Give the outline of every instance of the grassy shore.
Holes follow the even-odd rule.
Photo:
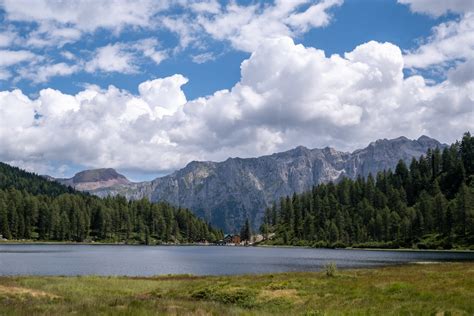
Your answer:
[[[169,314],[186,315],[190,314],[205,315],[295,315],[352,314],[381,314],[474,315],[474,263],[444,263],[436,264],[394,266],[375,269],[341,270],[331,277],[323,273],[289,273],[258,275],[197,277],[193,276],[166,276],[150,278],[108,277],[89,276],[85,277],[0,277],[0,315],[36,315],[40,314],[57,315],[78,314],[82,315],[103,314],[136,315]]]

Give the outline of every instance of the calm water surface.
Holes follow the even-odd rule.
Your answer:
[[[145,276],[167,274],[219,275],[228,274],[266,273],[292,271],[318,271],[328,262],[335,262],[339,268],[356,268],[429,261],[474,261],[474,253],[462,252],[428,252],[391,251],[340,250],[322,249],[233,247],[203,246],[136,246],[114,245],[56,245],[0,244],[0,275],[114,275]]]

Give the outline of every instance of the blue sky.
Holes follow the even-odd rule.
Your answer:
[[[20,88],[26,93],[33,96],[42,88],[49,87],[73,94],[83,89],[84,84],[96,84],[103,87],[113,85],[136,93],[138,84],[146,80],[164,77],[179,73],[191,80],[182,88],[190,99],[211,94],[217,90],[231,88],[240,78],[240,63],[251,54],[234,49],[226,43],[208,38],[206,42],[207,48],[203,50],[190,47],[169,57],[158,65],[152,61],[144,59],[139,61],[140,71],[134,74],[114,72],[79,73],[68,76],[68,81],[61,77],[53,77],[48,81],[39,83],[26,79],[21,79],[17,82],[12,78],[0,82],[0,89]],[[357,1],[347,1],[342,5],[329,10],[333,17],[331,24],[321,28],[315,28],[294,38],[295,42],[325,50],[327,55],[344,53],[352,50],[355,46],[371,40],[392,42],[404,50],[415,49],[419,41],[429,37],[432,27],[456,17],[451,14],[435,17],[424,14],[412,13],[407,5],[401,5],[395,0],[359,0]],[[160,42],[159,46],[163,49],[173,49],[179,45],[179,37],[167,30],[145,30],[128,27],[119,34],[114,34],[107,30],[98,30],[76,42],[68,43],[61,47],[39,47],[36,51],[58,61],[68,61],[59,53],[63,51],[80,52],[90,52],[99,47],[118,42],[127,42],[154,37]],[[30,29],[36,23],[14,22],[10,24],[4,10],[1,15],[3,30],[9,29],[12,24],[19,29],[19,37],[27,37]],[[216,55],[216,59],[203,63],[193,62],[192,56],[208,51]],[[168,13],[176,14],[181,8],[175,8]],[[238,3],[247,3],[250,1],[242,1]],[[220,78],[216,81],[216,73]]]
[[[180,1],[118,0],[96,1],[0,0],[0,114],[1,124],[0,159],[40,173],[68,176],[83,168],[114,167],[138,179],[146,179],[175,170],[192,160],[221,160],[231,156],[251,157],[288,149],[300,145],[311,147],[331,146],[345,150],[354,150],[377,138],[389,138],[404,135],[415,139],[425,133],[448,143],[461,136],[461,132],[472,128],[473,88],[472,78],[474,42],[473,4],[469,1],[405,0],[356,0],[242,1],[184,0]]]

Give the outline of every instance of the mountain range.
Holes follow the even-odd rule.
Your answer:
[[[336,182],[343,177],[355,178],[362,176],[374,175],[379,171],[394,168],[400,159],[409,164],[413,157],[417,158],[426,153],[427,149],[442,148],[447,146],[427,136],[422,136],[414,141],[404,137],[377,140],[366,147],[352,152],[341,152],[329,147],[321,149],[310,149],[300,146],[291,150],[255,158],[230,158],[222,162],[194,161],[169,175],[145,182],[132,182],[112,169],[99,169],[82,171],[69,179],[54,179],[61,183],[99,196],[122,195],[130,199],[148,198],[152,201],[166,201],[175,205],[191,209],[194,213],[228,232],[237,231],[247,217],[255,228],[259,226],[265,209],[281,197],[309,190],[315,185],[332,181]]]

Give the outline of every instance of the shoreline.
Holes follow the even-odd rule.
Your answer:
[[[243,247],[266,248],[284,248],[307,249],[343,250],[360,250],[367,251],[408,252],[458,252],[473,253],[474,250],[470,249],[426,249],[404,248],[359,248],[355,247],[337,248],[318,248],[307,246],[281,245],[260,245],[262,244],[246,246],[226,245],[222,245],[210,243],[206,244],[202,243],[196,243],[164,244],[166,243],[160,244],[149,245],[134,243],[126,243],[122,242],[118,243],[102,242],[84,242],[62,241],[53,241],[15,240],[1,240],[0,245],[69,245],[73,246],[78,245],[105,246],[146,246],[153,247],[166,246],[164,247],[173,246],[184,246],[182,247],[196,246],[231,247],[237,247],[235,248]]]
[[[473,253],[474,250],[468,249],[426,249],[404,248],[358,248],[354,247],[338,248],[318,248],[307,246],[280,245],[256,245],[252,247],[271,248],[289,248],[312,249],[316,249],[339,250],[353,250],[376,251],[386,251],[415,252],[462,252]]]

